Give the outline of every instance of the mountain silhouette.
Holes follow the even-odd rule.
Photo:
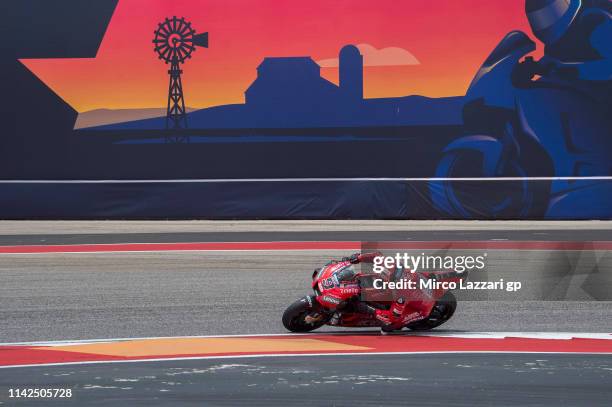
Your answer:
[[[92,127],[124,122],[156,118],[166,114],[166,107],[159,107],[157,108],[142,108],[120,109],[95,109],[84,112],[80,112],[77,118],[74,128],[76,129]],[[196,110],[196,109],[187,107],[185,111],[190,112]]]

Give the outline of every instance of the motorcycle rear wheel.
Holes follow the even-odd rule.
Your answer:
[[[451,291],[447,291],[442,298],[439,299],[434,306],[429,316],[425,319],[406,325],[406,328],[415,331],[426,331],[437,327],[448,321],[453,315],[457,307],[457,299]]]
[[[308,301],[306,297],[303,298],[292,303],[284,312],[282,318],[282,323],[287,330],[298,333],[308,332],[316,329],[326,324],[329,319],[329,316],[318,313],[310,304],[315,300]],[[306,323],[305,317],[315,315],[313,314],[318,314],[322,317],[317,321],[313,323]]]

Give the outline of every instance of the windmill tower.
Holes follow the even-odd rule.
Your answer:
[[[190,23],[181,18],[174,17],[166,18],[164,22],[158,24],[158,28],[154,32],[155,36],[153,40],[155,46],[154,50],[158,55],[159,59],[170,65],[169,73],[169,84],[166,119],[166,130],[180,130],[188,127],[183,88],[181,77],[182,71],[181,66],[186,60],[191,58],[192,52],[196,50],[196,46],[208,48],[208,33],[196,34]],[[174,132],[166,136],[166,143],[182,143],[190,141],[188,136]]]

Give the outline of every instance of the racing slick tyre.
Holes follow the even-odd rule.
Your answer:
[[[457,299],[451,291],[447,291],[442,298],[439,299],[434,306],[429,316],[425,319],[408,324],[406,328],[415,331],[426,331],[437,327],[443,324],[453,316],[457,306]]]
[[[329,317],[322,313],[317,312],[315,301],[313,297],[306,296],[294,302],[287,308],[283,314],[282,319],[283,324],[286,329],[292,332],[308,332],[325,325],[329,318]],[[306,321],[308,316],[311,321]]]

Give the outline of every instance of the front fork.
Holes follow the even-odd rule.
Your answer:
[[[327,316],[327,310],[317,301],[316,296],[306,296],[305,299],[308,302],[311,313],[310,313],[304,317],[305,323],[310,324],[314,324],[319,322]]]

